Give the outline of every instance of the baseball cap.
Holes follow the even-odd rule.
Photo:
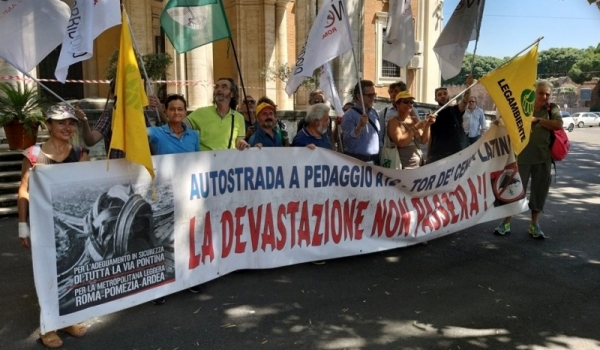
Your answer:
[[[261,102],[256,108],[256,115],[260,114],[264,109],[269,108],[275,111],[275,107],[268,103],[264,102]]]
[[[73,108],[65,104],[59,104],[51,107],[46,111],[46,120],[58,120],[73,119],[79,122],[79,119],[75,116],[75,112]]]
[[[394,103],[395,102],[397,102],[402,99],[416,99],[409,93],[411,92],[405,91],[401,91],[396,95]]]

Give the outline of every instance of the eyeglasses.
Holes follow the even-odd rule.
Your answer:
[[[313,104],[320,103],[324,103],[325,101],[321,99],[317,99],[312,101]]]
[[[377,94],[375,93],[372,93],[368,94],[363,94],[363,96],[371,98],[373,98],[377,97]]]
[[[400,103],[413,105],[414,104],[414,100],[407,99],[403,99],[398,101],[400,102]]]

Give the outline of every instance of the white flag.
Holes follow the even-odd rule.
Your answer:
[[[320,78],[320,88],[323,92],[325,97],[333,106],[336,112],[336,116],[342,116],[344,113],[342,107],[337,90],[334,83],[333,76],[331,72],[331,68],[329,62],[326,62],[323,66],[321,71]]]
[[[433,49],[439,61],[442,76],[445,80],[453,78],[460,73],[465,52],[470,41],[477,38],[484,8],[484,0],[461,0],[457,6],[449,21],[444,28]]]
[[[392,7],[389,14],[385,40],[383,43],[383,59],[393,63],[400,67],[405,67],[416,54],[416,48],[411,4],[411,0],[399,0],[390,2]]]
[[[34,68],[53,50],[60,44],[66,30],[70,12],[69,6],[60,0],[6,0],[0,2],[0,57],[7,61],[22,72],[28,73]]]
[[[93,40],[105,30],[121,23],[120,10],[120,5],[118,1],[114,0],[84,0],[75,2],[71,11],[71,17],[62,43],[62,47],[55,73],[56,79],[63,83],[66,79],[69,66],[76,63],[90,58],[93,54]]]
[[[343,0],[329,0],[324,2],[322,7],[319,12],[311,29],[307,40],[297,59],[296,63],[287,82],[285,90],[289,96],[294,93],[306,77],[310,77],[316,69],[332,59],[352,49],[353,44],[350,26],[345,4]]]

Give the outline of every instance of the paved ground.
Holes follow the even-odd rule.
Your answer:
[[[553,185],[542,227],[550,237],[544,241],[533,240],[526,233],[527,215],[520,215],[513,223],[513,233],[505,238],[492,235],[495,222],[479,225],[430,243],[386,252],[329,261],[324,265],[305,264],[269,270],[239,271],[208,283],[203,294],[183,292],[170,296],[162,307],[147,304],[88,321],[89,332],[82,340],[64,336],[65,349],[575,349],[600,349],[600,160],[599,143],[600,129],[577,129],[570,134],[573,144],[570,155],[558,165],[557,183]],[[0,289],[0,349],[42,349],[37,336],[38,314],[29,252],[18,246],[15,217],[0,220],[0,269],[3,279]]]

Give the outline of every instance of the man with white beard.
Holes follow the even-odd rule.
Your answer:
[[[193,130],[198,130],[200,137],[200,151],[213,150],[229,149],[236,148],[242,151],[250,146],[245,140],[246,131],[244,118],[236,109],[239,95],[237,87],[233,79],[229,78],[220,78],[214,86],[213,95],[213,105],[199,108],[197,109],[184,119],[184,123]]]
[[[298,131],[293,140],[292,146],[297,147],[303,147],[305,146],[311,149],[315,149],[317,147],[332,149],[331,141],[326,134],[327,132],[330,120],[329,115],[330,107],[323,103],[317,103],[309,107],[305,120],[305,124],[304,128]]]

